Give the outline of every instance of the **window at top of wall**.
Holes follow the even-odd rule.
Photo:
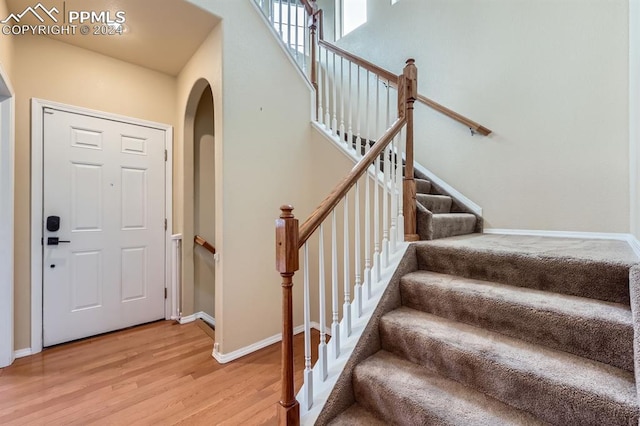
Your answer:
[[[342,0],[342,35],[343,37],[363,24],[367,22],[367,0]]]
[[[391,3],[392,5],[398,2],[399,1],[401,0],[391,0]]]

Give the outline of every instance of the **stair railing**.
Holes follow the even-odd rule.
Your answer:
[[[301,226],[293,213],[293,206],[282,206],[280,218],[276,222],[276,266],[282,278],[283,339],[282,344],[282,393],[278,408],[280,425],[298,425],[300,420],[300,405],[294,394],[293,313],[293,276],[300,269],[299,258],[302,249],[304,296],[304,383],[299,394],[305,413],[312,409],[317,396],[331,369],[344,352],[346,340],[353,334],[353,323],[362,317],[368,301],[379,291],[383,270],[389,265],[390,257],[402,247],[404,241],[416,240],[414,213],[405,218],[405,212],[408,206],[415,208],[415,182],[413,178],[412,161],[403,168],[403,158],[411,159],[413,146],[413,105],[417,96],[417,70],[413,60],[408,60],[402,75],[396,77],[399,89],[396,94],[397,111],[392,122],[373,143],[369,142],[376,129],[368,129],[364,140],[359,132],[353,133],[346,114],[348,109],[343,101],[337,102],[336,95],[331,95],[336,107],[330,110],[340,115],[339,133],[361,156],[360,160]],[[385,102],[375,102],[373,108],[364,108],[354,115],[366,119],[374,114],[380,116],[381,110],[391,120],[390,95],[379,96],[383,82],[388,82],[388,76],[369,71],[374,78],[358,88],[349,87],[350,92],[361,89],[365,97],[376,95]],[[318,291],[318,327],[320,334],[317,363],[312,368],[311,331],[311,286]],[[311,251],[317,254],[317,280],[310,280]],[[340,281],[339,248],[338,233],[342,236],[342,287]],[[325,231],[328,227],[330,247],[325,251]],[[338,207],[342,204],[341,227],[338,222]],[[326,319],[330,309],[330,327]],[[330,296],[330,305],[327,304],[327,290]],[[369,316],[374,307],[367,306]],[[332,77],[331,85],[335,85],[336,78]],[[344,302],[340,311],[340,298]],[[338,64],[335,58],[331,65]],[[405,230],[398,232],[399,226]]]
[[[320,109],[324,100],[324,111],[332,105],[327,105],[326,100],[317,91],[324,78],[322,74],[323,58],[325,65],[327,59],[321,50],[326,50],[349,60],[364,69],[373,70],[391,85],[397,87],[396,76],[392,73],[339,48],[333,44],[324,40],[324,14],[322,9],[318,8],[316,0],[253,0],[279,35],[282,41],[298,65],[308,77],[316,91],[316,120],[328,125],[326,118],[323,118]],[[420,93],[417,97],[418,102],[468,127],[472,133],[487,136],[492,133],[490,129],[438,103]]]

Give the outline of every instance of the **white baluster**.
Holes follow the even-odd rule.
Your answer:
[[[337,86],[336,63],[336,55],[337,54],[333,53],[333,84],[333,109],[332,111],[333,117],[331,125],[331,133],[334,137],[336,135],[337,125]]]
[[[281,38],[284,38],[283,27],[283,7],[282,0],[281,0],[277,3],[279,4],[279,14],[278,18],[279,24],[279,33]]]
[[[398,203],[397,179],[398,157],[398,136],[395,136],[392,142],[391,153],[391,170],[390,168],[391,178],[389,190],[391,193],[391,219],[390,240],[391,250],[394,254],[397,250],[397,231]]]
[[[371,239],[371,205],[370,190],[371,184],[369,175],[371,166],[370,165],[365,176],[365,261],[364,280],[367,300],[371,299],[372,277]],[[370,82],[371,79],[370,72],[367,69],[365,82],[366,86],[365,117],[365,129],[366,133],[365,154],[369,152],[370,148],[371,133],[370,102],[371,97]]]
[[[352,63],[348,60],[348,86],[347,99],[346,101],[348,105],[348,116],[347,120],[348,124],[347,133],[347,147],[350,148],[354,142],[353,137],[353,103],[352,76]]]
[[[329,50],[325,49],[325,74],[324,72],[325,82],[324,88],[325,94],[325,112],[324,123],[326,128],[330,128],[330,124],[331,124],[329,100],[330,86],[329,72],[328,51]]]
[[[390,154],[387,146],[383,151],[383,186],[382,190],[383,194],[383,199],[382,203],[383,211],[383,216],[382,225],[383,229],[382,252],[382,267],[387,268],[389,264],[389,194],[390,168],[391,170],[390,161]]]
[[[318,348],[318,360],[317,364],[319,369],[319,377],[324,382],[328,375],[327,339],[326,338],[326,291],[325,268],[324,235],[323,225],[322,223],[319,228],[319,314],[320,342]]]
[[[339,317],[338,304],[339,306],[338,298],[339,296],[338,291],[339,287],[338,282],[338,270],[337,247],[337,233],[336,212],[334,208],[332,215],[332,294],[332,314],[331,339],[333,350],[333,356],[336,360],[340,354],[340,336]]]
[[[313,373],[311,361],[311,339],[310,300],[309,260],[308,242],[304,244],[304,348],[305,358],[304,381],[304,392],[306,409],[309,410],[313,404]]]
[[[291,48],[292,43],[291,30],[291,5],[290,0],[287,0],[287,20],[286,24],[287,30],[287,38],[286,43],[290,50]]]
[[[348,193],[344,198],[343,204],[344,212],[343,234],[344,242],[343,283],[344,297],[343,312],[344,336],[347,337],[351,335],[351,305],[350,262],[349,227],[349,210]]]
[[[324,76],[324,72],[322,68],[321,53],[320,46],[318,46],[318,57],[316,69],[317,69],[317,75],[318,87],[316,95],[318,100],[317,122],[320,124],[324,124],[324,109],[323,105],[324,95],[324,89],[325,91],[323,76]]]
[[[362,157],[362,150],[361,127],[361,77],[361,71],[360,66],[357,66],[357,91],[356,97],[357,101],[356,110],[356,118],[357,122],[356,135],[356,139],[355,143],[356,147],[356,152],[358,157]]]
[[[346,144],[345,125],[345,96],[344,77],[345,79],[344,70],[344,60],[341,55],[340,60],[340,85],[339,89],[340,91],[339,96],[340,94],[340,123],[339,132],[341,140]]]
[[[355,288],[355,294],[354,299],[356,303],[356,315],[359,319],[362,314],[362,290],[361,267],[361,248],[360,225],[360,184],[358,180],[355,185],[354,227],[354,237],[355,239],[354,248]]]
[[[398,158],[399,163],[398,172],[397,186],[398,196],[398,242],[404,242],[404,217],[403,210],[404,206],[403,204],[404,200],[403,195],[404,188],[403,184],[404,170],[403,164],[405,142],[405,132],[403,127],[400,133],[399,143]]]
[[[295,31],[294,42],[294,49],[296,57],[296,61],[299,63],[300,62],[299,55],[299,47],[298,49],[299,41],[299,30],[298,32],[299,24],[299,8],[297,4],[297,0],[294,3],[293,9],[295,14],[295,17],[293,29]],[[316,58],[311,58],[312,61]]]
[[[379,189],[379,184],[378,175],[380,171],[380,158],[378,155],[375,160],[374,185],[374,246],[373,269],[373,280],[377,283],[380,279],[381,275],[380,254],[380,212]],[[377,139],[381,135],[380,126],[380,96],[379,89],[380,83],[376,76],[376,106],[375,113],[376,121],[375,126]]]

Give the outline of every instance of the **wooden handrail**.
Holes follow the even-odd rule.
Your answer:
[[[215,247],[208,242],[202,237],[198,235],[194,236],[194,241],[196,244],[201,246],[210,252],[215,255],[216,251]]]
[[[324,40],[323,20],[324,16],[322,9],[318,9],[317,2],[310,0],[300,0],[312,20],[311,25],[318,28],[318,45],[344,58],[390,82],[392,86],[397,87],[398,81],[397,76],[391,72],[345,50],[340,48],[333,44]],[[423,95],[418,94],[417,99],[421,103],[454,120],[462,124],[471,129],[472,133],[478,133],[484,136],[488,136],[493,131],[476,122],[438,103]],[[317,89],[317,81],[313,81],[316,74],[315,68],[316,64],[315,58],[312,58],[312,83]]]
[[[318,207],[300,227],[298,243],[298,248],[302,247],[308,239],[339,203],[362,175],[366,172],[369,167],[388,145],[399,132],[406,123],[406,118],[399,118],[393,124],[377,142],[373,146],[369,152],[364,156],[340,182],[334,189],[322,202]]]
[[[474,132],[478,133],[484,136],[487,136],[493,132],[491,130],[473,121],[438,103],[422,95],[418,94],[417,100],[422,103],[439,112],[463,124]]]
[[[321,39],[319,45],[336,54],[371,72],[396,85],[398,79],[397,75],[362,58]]]

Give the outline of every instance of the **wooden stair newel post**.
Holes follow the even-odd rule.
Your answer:
[[[417,84],[417,69],[414,59],[408,59],[401,79],[406,105],[405,115],[407,120],[406,141],[406,159],[405,174],[403,182],[403,206],[405,219],[404,224],[405,241],[419,241],[419,236],[417,233],[416,214],[416,186],[414,176],[414,104],[418,97]]]
[[[299,233],[298,220],[294,218],[292,206],[286,205],[281,207],[281,213],[280,218],[276,220],[276,268],[282,278],[282,313],[283,317],[281,366],[282,372],[282,392],[278,407],[278,419],[279,425],[298,426],[300,421],[299,404],[295,397],[294,388],[293,322],[293,302],[292,298],[293,276],[299,268]]]

